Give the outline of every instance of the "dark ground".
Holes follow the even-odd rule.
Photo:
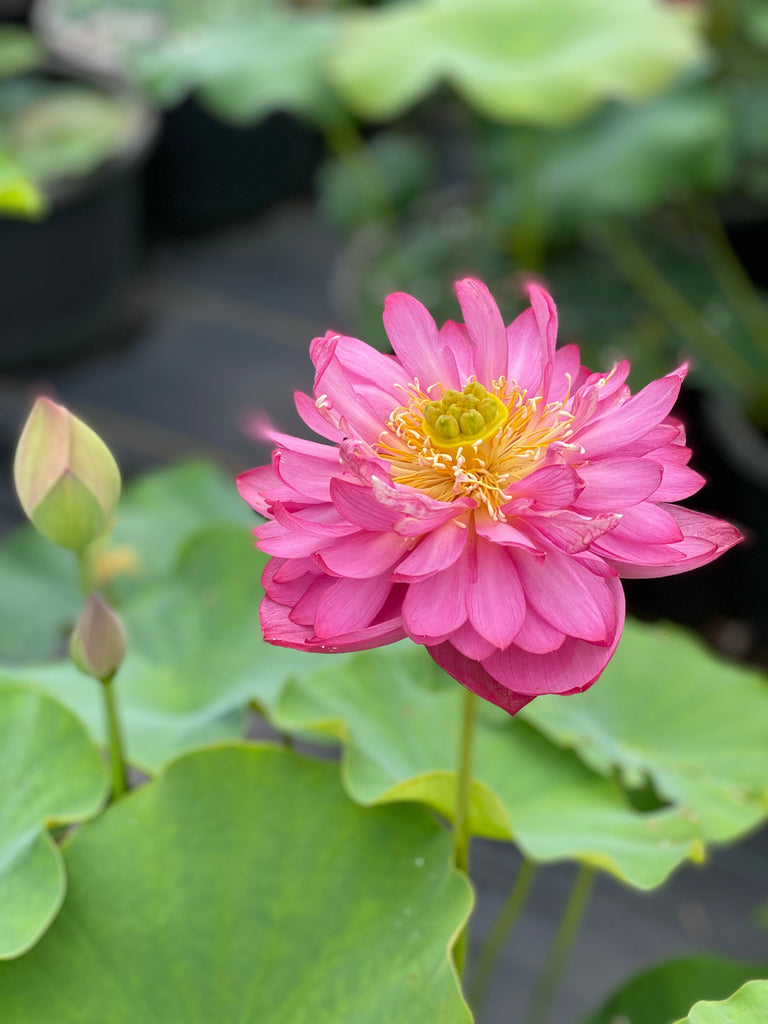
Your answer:
[[[41,388],[83,416],[111,445],[126,476],[184,455],[210,456],[233,473],[267,460],[240,431],[240,418],[250,410],[266,410],[277,424],[289,431],[301,429],[290,399],[293,389],[311,390],[312,370],[307,351],[309,340],[329,327],[344,328],[343,317],[331,308],[330,283],[339,244],[317,221],[309,206],[295,203],[251,224],[212,235],[155,242],[130,296],[130,310],[140,325],[122,346],[32,378],[0,376],[0,533],[20,518],[10,482],[11,452],[31,399]],[[768,934],[750,923],[756,905],[768,899],[768,832],[744,844],[717,852],[707,867],[682,869],[663,890],[643,897],[601,876],[552,1016],[552,1024],[574,1024],[627,977],[667,956],[713,951],[754,961],[768,961]],[[523,916],[502,958],[482,1024],[519,1024],[527,995],[556,927],[576,869],[567,865],[541,870]],[[473,851],[473,875],[479,892],[474,937],[479,944],[514,879],[518,859],[507,845],[476,841]]]

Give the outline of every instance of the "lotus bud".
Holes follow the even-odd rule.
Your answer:
[[[16,452],[14,467],[15,486],[23,509],[36,528],[50,540],[64,547],[81,550],[111,527],[121,485],[120,473],[112,454],[97,434],[66,409],[45,398],[38,398],[23,429]]]
[[[71,637],[70,646],[71,657],[77,667],[85,673],[103,681],[109,680],[121,665],[126,652],[126,634],[120,619],[110,606],[98,595],[91,595],[85,605]]]

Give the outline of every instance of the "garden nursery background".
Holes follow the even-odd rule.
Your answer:
[[[540,1024],[673,1024],[698,1000],[725,1000],[749,980],[768,977],[768,304],[768,7],[760,0],[218,0],[0,0],[0,970],[0,1021],[45,1020],[24,994],[37,970],[68,992],[58,910],[77,894],[88,829],[104,826],[119,804],[61,846],[68,826],[94,818],[106,800],[102,784],[54,760],[68,744],[105,745],[97,686],[68,663],[67,639],[83,604],[75,560],[24,524],[11,472],[16,443],[35,396],[45,394],[87,422],[113,451],[125,484],[114,533],[97,558],[103,591],[126,622],[130,651],[115,684],[134,784],[170,785],[175,757],[243,737],[286,741],[326,763],[347,803],[412,814],[416,831],[452,814],[460,689],[410,647],[326,659],[265,646],[257,624],[262,564],[247,535],[256,518],[235,493],[234,475],[270,459],[257,431],[265,413],[280,431],[310,437],[293,404],[293,391],[313,392],[309,342],[332,327],[389,352],[380,314],[387,294],[404,290],[422,301],[438,321],[461,318],[452,283],[468,274],[486,281],[508,323],[524,306],[525,282],[542,280],[558,303],[560,344],[576,341],[592,370],[629,358],[633,392],[688,359],[692,366],[676,409],[707,485],[685,505],[735,522],[746,541],[704,569],[666,579],[625,581],[629,621],[617,654],[589,697],[538,698],[516,719],[480,717],[470,875],[476,894],[463,1003],[446,948],[468,910],[455,890],[411,894],[415,916],[446,898],[446,924],[409,933],[434,958],[410,987],[382,893],[369,897],[392,947],[351,943],[347,961],[324,951],[334,928],[340,871],[351,871],[350,889],[369,892],[355,865],[318,868],[312,923],[291,935],[271,905],[269,930],[245,899],[250,924],[235,932],[208,907],[209,892],[192,892],[188,919],[174,917],[173,883],[137,873],[133,901],[116,896],[108,913],[171,922],[175,945],[165,973],[137,948],[107,938],[103,963],[128,959],[140,1017],[105,986],[79,1017],[77,984],[49,1020],[484,1022]],[[370,987],[384,1015],[345,1015],[319,982],[318,1009],[283,1004],[285,949],[309,940],[330,986]],[[257,836],[233,866],[215,843],[200,849],[224,880],[278,861],[293,842],[289,815],[265,815],[273,846]],[[197,928],[228,936],[229,959],[204,996],[195,991],[205,952],[186,937]],[[235,997],[252,976],[273,978],[272,1012]],[[194,880],[195,841],[165,854],[171,870]],[[13,742],[30,722],[19,693],[42,701],[22,755]],[[213,812],[203,799],[186,823],[195,838]],[[125,823],[111,837],[127,863],[133,843]],[[59,777],[60,792],[29,795],[41,777]],[[249,796],[233,794],[233,816],[250,814]],[[148,998],[173,975],[178,995]],[[296,873],[314,878],[315,856]]]

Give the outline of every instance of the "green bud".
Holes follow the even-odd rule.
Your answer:
[[[461,399],[462,393],[453,389],[449,389],[444,392],[442,404],[444,408]]]
[[[65,408],[45,398],[38,398],[23,429],[17,448],[14,465],[15,486],[23,509],[35,527],[51,541],[64,547],[81,550],[111,528],[121,486],[119,469],[109,449],[93,431]]]
[[[479,434],[485,426],[485,421],[479,411],[471,409],[462,414],[459,421],[462,433],[469,435]]]
[[[121,665],[126,653],[126,636],[122,623],[114,611],[98,595],[90,595],[71,636],[70,651],[73,662],[83,672],[101,681],[109,680]]]
[[[460,433],[460,427],[458,421],[452,415],[441,415],[437,420],[434,426],[435,431],[444,438],[448,439],[457,437]]]

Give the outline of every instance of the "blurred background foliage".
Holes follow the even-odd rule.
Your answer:
[[[694,359],[696,384],[725,393],[761,428],[768,424],[768,313],[754,286],[766,283],[763,258],[768,194],[768,19],[759,0],[664,2],[660,0],[475,0],[412,0],[372,5],[276,0],[36,0],[29,15],[34,35],[8,25],[0,38],[0,199],[7,214],[40,216],[60,181],[88,173],[119,153],[138,129],[137,103],[171,111],[192,97],[203,110],[230,125],[249,128],[276,112],[288,113],[321,133],[328,156],[316,178],[319,208],[350,241],[336,276],[338,298],[360,334],[386,346],[378,316],[383,295],[407,288],[442,316],[453,315],[450,281],[467,270],[484,276],[503,300],[517,297],[520,275],[536,273],[555,288],[570,332],[586,349],[587,360],[603,366],[624,353],[632,359],[636,386],[664,372],[683,354]]]

